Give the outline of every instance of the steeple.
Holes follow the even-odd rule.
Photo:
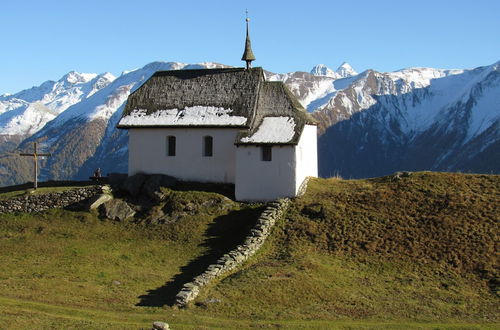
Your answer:
[[[246,19],[246,36],[245,49],[241,60],[246,62],[246,68],[249,69],[251,68],[251,62],[255,60],[256,59],[253,53],[251,46],[251,42],[249,34],[249,23],[250,19],[248,17],[248,11],[246,11],[247,16]]]

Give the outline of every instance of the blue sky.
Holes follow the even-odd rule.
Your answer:
[[[49,80],[56,80],[69,71],[102,73],[108,71],[118,76],[122,71],[141,67],[153,60],[191,62],[211,61],[237,66],[244,66],[240,60],[244,44],[244,12],[247,7],[251,18],[251,34],[254,52],[257,58],[254,64],[274,72],[309,71],[315,64],[324,63],[334,69],[344,61],[348,62],[359,72],[370,68],[380,71],[392,71],[407,67],[422,66],[445,68],[471,68],[500,61],[500,0],[450,1],[446,0],[352,1],[321,0],[285,1],[266,0],[198,1],[142,0],[138,1],[120,0],[16,1],[4,0],[0,6],[1,51],[0,56],[0,93],[14,93]]]

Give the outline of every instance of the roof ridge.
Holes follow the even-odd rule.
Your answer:
[[[158,74],[158,75],[162,75],[170,73],[191,72],[230,72],[251,71],[263,71],[263,67],[255,67],[248,70],[246,68],[242,67],[228,67],[226,68],[206,68],[184,69],[162,70],[157,71],[152,75],[154,76]]]

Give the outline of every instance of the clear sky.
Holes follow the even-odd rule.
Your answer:
[[[244,45],[244,12],[247,7],[251,18],[252,46],[257,59],[253,64],[274,72],[309,71],[314,65],[324,63],[335,70],[345,60],[359,72],[370,68],[380,71],[391,71],[414,66],[423,66],[445,68],[470,68],[491,64],[500,60],[500,0],[373,0],[369,1],[305,0],[298,1],[256,0],[214,0],[210,1],[178,0],[97,0],[3,0],[0,6],[0,93],[14,93],[49,80],[56,80],[69,71],[102,73],[108,71],[118,76],[122,71],[141,67],[152,61],[178,61],[188,63],[211,61],[237,66],[244,66],[240,60]]]

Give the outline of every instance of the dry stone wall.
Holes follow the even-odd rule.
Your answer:
[[[311,178],[309,175],[308,177],[306,177],[300,186],[297,193],[297,196],[301,196],[305,194],[307,190],[308,184]]]
[[[227,273],[232,270],[252,256],[260,249],[269,235],[273,226],[282,215],[290,203],[290,199],[283,199],[276,202],[270,203],[260,216],[254,228],[250,230],[249,234],[241,245],[238,245],[235,249],[224,255],[214,264],[210,265],[203,273],[195,277],[192,282],[186,283],[181,290],[176,296],[175,304],[180,307],[184,307],[191,301],[197,297],[202,287],[207,285],[211,281]]]
[[[69,190],[36,195],[25,195],[4,200],[0,200],[0,213],[23,212],[37,212],[55,208],[63,208],[83,201],[103,192],[101,186],[87,186],[85,187],[77,188]]]

